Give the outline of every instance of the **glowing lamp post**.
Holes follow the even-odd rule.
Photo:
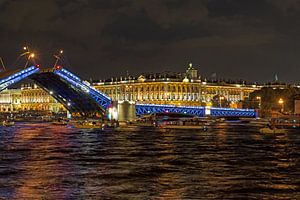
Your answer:
[[[256,96],[256,100],[258,101],[258,108],[261,109],[261,97],[260,96]]]
[[[35,56],[34,52],[33,54],[32,52],[29,56],[29,58],[34,58]]]
[[[280,106],[281,104],[281,112],[285,111],[284,110],[284,101],[281,97],[278,102],[279,104]]]
[[[28,67],[27,66],[28,64],[30,59],[34,59],[35,55],[34,53],[27,52],[25,53],[29,53],[29,55],[27,59],[26,63],[24,67],[24,69]]]
[[[220,96],[219,99],[220,108],[222,108],[222,102],[225,98],[222,96]]]
[[[17,59],[18,62],[19,58],[24,57],[22,56],[28,55],[27,60],[26,58],[26,62],[25,64],[24,69],[27,68],[28,63],[29,65],[29,60],[32,59],[34,59],[35,55],[35,54],[31,52],[27,46],[24,46],[23,49],[25,52],[20,55],[19,56]],[[34,63],[34,60],[33,61]]]
[[[60,50],[59,53],[54,55],[54,56],[56,59],[54,64],[54,68],[56,68],[59,61],[60,59],[61,61],[61,57],[64,51],[62,50]]]

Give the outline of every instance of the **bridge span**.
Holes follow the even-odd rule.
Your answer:
[[[8,73],[2,74],[0,81],[0,91],[20,81],[25,78],[28,78],[32,80],[43,89],[46,91],[65,107],[69,112],[78,114],[82,116],[92,116],[97,114],[104,115],[108,106],[111,104],[111,98],[97,90],[88,83],[82,80],[77,76],[69,71],[61,67],[41,69],[35,66],[32,66],[22,70],[18,70],[13,73]]]
[[[136,114],[139,115],[143,115],[153,113],[162,113],[166,112],[173,113],[179,113],[192,115],[200,117],[210,116],[219,117],[244,117],[253,118],[257,117],[257,112],[253,109],[245,109],[223,108],[210,107],[192,106],[184,106],[166,105],[144,104],[136,104]]]

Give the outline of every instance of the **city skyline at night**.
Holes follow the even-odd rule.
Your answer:
[[[300,58],[300,0],[0,0],[0,199],[206,199],[300,199],[299,181],[300,139]]]

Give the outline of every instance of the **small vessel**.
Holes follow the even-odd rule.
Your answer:
[[[282,129],[276,128],[264,127],[266,128],[261,128],[260,131],[260,133],[269,134],[274,134],[287,133],[287,130],[286,129]]]
[[[2,122],[2,126],[6,126],[6,127],[10,126],[14,126],[15,122],[13,121],[6,120]]]
[[[94,121],[83,121],[79,122],[73,123],[73,125],[75,128],[82,129],[90,129],[99,128],[103,128],[103,124],[102,123],[98,123]]]
[[[269,123],[270,123],[270,125],[276,128],[281,129],[300,129],[300,118],[298,117],[283,117],[279,118],[272,118]]]
[[[152,129],[173,130],[196,130],[207,131],[209,126],[214,122],[214,120],[206,118],[202,118],[191,115],[178,113],[156,113],[140,118],[136,123],[139,127],[139,129]]]
[[[184,130],[188,129],[189,130],[202,130],[207,131],[208,129],[208,127],[204,125],[163,125],[161,126],[160,127],[160,128],[167,129],[171,129],[175,130],[177,129]]]
[[[68,123],[68,121],[60,119],[56,121],[53,121],[52,124],[54,125],[67,125]]]

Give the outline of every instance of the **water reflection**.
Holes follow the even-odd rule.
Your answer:
[[[208,132],[184,131],[134,130],[130,132],[122,131],[82,131],[62,126],[52,126],[48,124],[19,124],[15,127],[6,128],[0,127],[0,152],[1,157],[0,168],[0,198],[13,199],[144,199],[188,199],[199,198],[206,199],[211,198],[222,199],[226,198],[245,199],[251,198],[260,199],[295,199],[300,198],[299,189],[299,157],[300,144],[299,133],[293,132],[287,134],[273,135],[263,135],[259,133],[257,128],[243,125],[223,123],[217,125]]]

